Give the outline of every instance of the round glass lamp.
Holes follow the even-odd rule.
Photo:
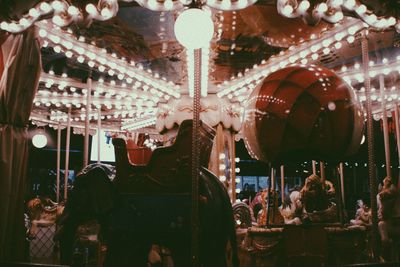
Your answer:
[[[192,8],[186,10],[179,15],[175,22],[174,29],[175,35],[179,43],[183,45],[186,49],[197,49],[207,47],[214,34],[214,25],[210,15],[204,11],[200,9],[196,8]]]
[[[37,148],[42,148],[46,146],[47,144],[47,136],[42,133],[38,133],[34,135],[32,139],[32,144]]]

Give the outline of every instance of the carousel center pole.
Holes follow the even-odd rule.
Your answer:
[[[87,89],[86,108],[85,125],[84,146],[83,163],[83,167],[87,166],[89,161],[88,157],[89,151],[89,134],[90,120],[91,100],[92,80],[90,77],[87,80]]]
[[[193,109],[193,120],[192,143],[192,196],[191,200],[192,204],[191,223],[192,231],[191,247],[192,267],[199,267],[199,258],[198,260],[199,252],[199,208],[198,204],[199,192],[198,183],[199,185],[200,157],[199,151],[200,149],[199,135],[200,123],[200,107],[201,85],[201,57],[202,49],[194,49],[194,86]]]
[[[382,101],[382,120],[383,124],[384,142],[385,153],[386,171],[386,175],[391,178],[391,170],[390,165],[391,167],[390,152],[390,145],[388,127],[386,104],[385,91],[385,86],[384,77],[385,76],[381,75],[379,77],[380,93]]]
[[[372,216],[372,231],[371,235],[372,251],[372,256],[374,260],[378,259],[378,227],[377,204],[377,184],[375,168],[374,141],[373,123],[372,112],[371,89],[371,82],[369,74],[369,69],[368,38],[367,36],[369,31],[365,30],[362,37],[361,41],[362,49],[362,56],[364,76],[364,82],[366,98],[367,126],[367,136],[368,158],[369,184],[370,182],[370,197]]]

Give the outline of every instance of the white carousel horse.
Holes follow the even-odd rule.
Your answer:
[[[361,199],[357,201],[358,207],[359,207],[356,212],[355,219],[351,220],[350,219],[350,224],[353,225],[365,225],[363,226],[371,225],[372,221],[372,213],[370,208],[364,204],[364,203]]]
[[[280,208],[280,212],[284,219],[285,224],[293,224],[298,225],[302,223],[301,220],[301,215],[303,208],[303,206],[301,200],[301,195],[300,191],[294,190],[296,191],[291,192],[289,197],[290,203],[289,201],[285,201]]]

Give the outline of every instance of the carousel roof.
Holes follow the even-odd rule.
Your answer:
[[[192,86],[191,73],[193,62],[189,52],[179,44],[174,35],[174,21],[187,3],[183,1],[128,1],[102,0],[97,3],[90,1],[1,1],[7,12],[1,14],[1,29],[18,33],[35,22],[42,44],[42,58],[43,68],[31,118],[33,122],[65,125],[70,111],[73,127],[84,128],[88,100],[90,104],[89,115],[93,128],[97,127],[97,120],[100,115],[103,128],[116,131],[138,130],[153,131],[158,108],[189,94]],[[353,1],[349,0],[319,1],[308,8],[310,15],[312,7],[319,16],[310,19],[303,10],[309,1],[294,1],[297,5],[291,6],[289,1],[280,0],[274,1],[219,1],[205,1],[203,8],[211,14],[215,30],[209,49],[203,49],[202,59],[204,63],[202,79],[208,83],[208,94],[216,95],[228,103],[239,107],[256,86],[272,72],[292,64],[313,64],[322,65],[332,69],[353,87],[360,101],[365,101],[364,76],[361,57],[361,37],[367,30],[372,86],[373,113],[378,120],[382,109],[382,99],[387,109],[391,109],[397,101],[399,93],[397,87],[400,68],[400,35],[396,31],[400,26],[399,18],[400,8],[398,1]]]

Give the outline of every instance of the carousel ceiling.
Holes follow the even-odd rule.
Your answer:
[[[90,1],[1,1],[0,24],[2,30],[18,33],[35,22],[42,44],[43,70],[31,120],[65,125],[70,111],[73,126],[82,127],[88,114],[95,129],[99,115],[104,128],[117,131],[134,130],[146,127],[146,132],[154,128],[158,108],[189,94],[191,87],[191,73],[193,62],[185,49],[177,41],[174,34],[174,21],[187,3],[183,1],[120,1],[112,0]],[[400,1],[358,1],[344,0],[316,1],[245,1],[209,1],[202,7],[211,14],[216,29],[208,50],[202,56],[207,68],[203,69],[203,77],[208,83],[208,94],[214,95],[239,108],[250,93],[268,74],[291,64],[319,64],[335,70],[338,74],[354,87],[361,102],[366,100],[361,55],[361,40],[363,32],[368,31],[368,38],[374,110],[377,118],[382,108],[382,99],[389,110],[398,98],[398,76],[400,69],[400,35],[395,31],[399,26]]]

